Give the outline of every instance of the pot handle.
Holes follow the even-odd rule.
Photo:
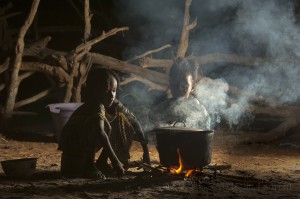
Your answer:
[[[181,121],[176,121],[173,125],[173,127],[175,127],[177,123],[183,123],[185,128],[186,126],[185,122]]]

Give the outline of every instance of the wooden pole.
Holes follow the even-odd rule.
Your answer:
[[[16,48],[15,47],[16,56],[12,74],[11,78],[10,87],[9,85],[8,95],[4,112],[4,117],[9,119],[12,115],[15,103],[15,100],[18,92],[19,80],[18,75],[19,77],[19,71],[21,66],[23,53],[24,49],[24,39],[25,35],[32,23],[37,11],[39,4],[40,0],[33,0],[32,7],[27,19],[26,18],[25,24],[21,27],[18,38]]]
[[[81,88],[84,83],[84,77],[88,74],[93,57],[91,57],[89,62],[88,63],[84,63],[82,62],[79,67],[80,67],[79,70],[83,72],[81,72],[79,73],[77,79],[75,76],[75,82],[73,97],[73,101],[76,102],[81,102]],[[84,42],[87,42],[90,37],[91,33],[91,18],[92,16],[90,14],[90,5],[89,0],[85,0],[84,9],[85,28],[84,35]],[[90,47],[86,49],[86,54],[90,49],[91,47]]]
[[[179,47],[177,54],[177,57],[185,57],[186,52],[188,47],[189,41],[189,31],[195,27],[196,27],[197,23],[197,22],[195,19],[190,25],[189,21],[190,17],[189,12],[189,10],[192,0],[186,0],[185,7],[184,23],[183,24],[181,36]]]

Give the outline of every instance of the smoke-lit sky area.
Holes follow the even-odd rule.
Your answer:
[[[196,94],[211,112],[224,115],[231,124],[237,124],[239,120],[245,113],[249,99],[244,97],[235,104],[226,105],[228,84],[236,86],[258,97],[272,98],[278,104],[299,102],[300,89],[298,85],[300,72],[299,62],[300,52],[300,31],[295,10],[298,2],[294,0],[231,0],[227,1],[221,0],[193,0],[190,9],[190,21],[197,19],[198,26],[190,32],[189,48],[187,54],[198,56],[210,54],[235,54],[248,57],[267,58],[274,61],[264,64],[260,61],[252,66],[242,66],[232,63],[212,63],[201,66],[203,74],[215,80],[212,84],[206,85],[204,81],[200,81],[196,88]],[[120,19],[124,24],[133,25],[135,34],[129,38],[127,49],[123,53],[124,59],[131,57],[162,46],[166,44],[171,44],[172,48],[152,56],[156,58],[174,58],[179,42],[183,20],[185,0],[157,0],[147,1],[133,0],[123,1],[119,0],[117,10]],[[207,92],[211,95],[209,99],[202,94]],[[211,100],[214,96],[216,100]]]

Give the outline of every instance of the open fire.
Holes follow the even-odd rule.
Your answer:
[[[173,126],[171,127],[162,127],[154,129],[154,131],[156,134],[157,148],[159,155],[160,162],[162,166],[167,167],[170,172],[175,174],[180,173],[184,170],[193,169],[201,169],[206,166],[210,164],[211,160],[212,144],[213,135],[213,131],[209,130],[203,130],[194,128],[182,127],[177,127]],[[189,174],[193,172],[190,170]]]
[[[175,174],[179,174],[183,172],[184,168],[183,161],[182,157],[180,153],[180,149],[178,147],[177,149],[178,157],[179,167],[177,169],[173,167],[170,168],[171,173]],[[191,169],[187,171],[185,175],[185,177],[189,177],[195,170],[196,169]]]

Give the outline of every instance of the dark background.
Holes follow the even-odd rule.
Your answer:
[[[242,56],[279,58],[283,60],[299,60],[300,53],[299,44],[299,15],[300,7],[299,0],[255,0],[251,1],[233,0],[229,1],[217,0],[213,1],[207,0],[193,0],[190,9],[191,21],[197,18],[198,26],[190,32],[190,40],[187,55],[194,55],[199,56],[213,53],[236,54]],[[167,44],[173,45],[170,49],[151,55],[155,58],[172,59],[176,53],[179,42],[183,20],[185,0],[179,0],[95,0],[91,0],[90,5],[92,16],[92,33],[91,38],[98,36],[104,31],[108,31],[116,27],[128,26],[129,30],[110,37],[98,44],[94,45],[91,51],[103,54],[124,60]],[[227,83],[252,92],[256,96],[270,97],[277,93],[282,92],[278,103],[298,103],[300,93],[297,87],[299,70],[298,65],[290,64],[269,65],[265,66],[259,65],[248,67],[230,63],[212,63],[201,66],[203,75],[215,79],[222,79]],[[70,51],[82,42],[84,28],[83,7],[83,1],[77,0],[41,0],[34,24],[26,34],[25,42],[28,46],[33,42],[46,36],[53,37],[47,47],[57,50]],[[162,93],[148,90],[143,84],[135,82],[122,88],[119,93],[119,97],[138,115],[141,109],[137,108],[141,104],[149,106],[159,101]],[[18,31],[26,19],[32,3],[32,0],[0,0],[0,6],[6,6],[8,2],[12,2],[13,6],[6,14],[18,12],[22,13],[8,19],[8,28],[13,39],[17,38]],[[42,74],[37,74],[21,83],[19,90],[18,99],[23,99],[48,87],[48,83]],[[60,102],[56,95],[22,108],[22,110],[35,110],[42,115],[50,116],[44,106],[50,103]],[[7,56],[14,57],[14,42],[0,39],[0,58],[1,64]],[[6,100],[5,92],[1,92],[1,104]],[[53,26],[57,27],[56,32],[48,29]],[[34,32],[34,27],[38,27],[38,32]],[[5,78],[1,76],[0,83]],[[66,27],[73,29],[68,31]]]

